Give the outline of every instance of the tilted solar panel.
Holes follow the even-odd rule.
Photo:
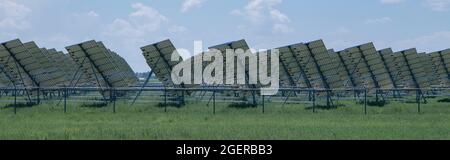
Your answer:
[[[305,66],[301,63],[299,58],[305,58],[303,57],[302,57],[297,54],[295,54],[293,48],[294,48],[298,45],[303,45],[302,44],[298,44],[294,45],[277,48],[279,50],[280,62],[280,73],[286,73],[285,76],[283,75],[285,74],[279,74],[288,78],[288,82],[284,82],[292,86],[293,87],[308,88],[312,88],[308,75],[306,73]],[[282,80],[285,81],[287,80]]]
[[[117,63],[112,57],[114,54],[110,52],[110,50],[105,47],[103,43],[92,40],[82,43],[70,46],[66,48],[74,61],[80,66],[81,66],[83,71],[91,81],[97,82],[96,85],[101,88],[120,87],[128,87],[131,85],[128,80],[120,70]]]
[[[3,88],[12,87],[13,85],[10,75],[6,72],[4,71],[4,67],[1,63],[0,65],[0,88]]]
[[[178,64],[182,62],[182,60],[181,60],[177,62],[171,61],[171,58],[172,54],[177,54],[176,49],[173,45],[170,40],[166,40],[161,42],[160,42],[146,46],[141,48],[146,59],[148,64],[159,80],[167,87],[174,87],[176,86],[173,82],[171,78],[171,72],[173,68],[174,67]]]
[[[342,88],[341,78],[334,69],[339,68],[339,64],[335,63],[330,57],[329,51],[325,46],[322,40],[310,42],[305,44],[301,43],[279,48],[280,52],[280,56],[282,63],[290,68],[288,71],[290,75],[294,75],[293,79],[301,84],[302,87],[313,88]]]
[[[57,67],[59,72],[58,75],[61,76],[62,81],[63,79],[62,86],[90,86],[85,84],[89,83],[88,82],[88,81],[81,70],[78,70],[79,66],[71,59],[70,55],[64,53],[56,50],[54,49],[48,49],[42,48],[45,49],[49,57],[54,63],[55,67]]]
[[[249,47],[245,40],[237,40],[239,41],[234,41],[214,46],[208,48],[211,49],[215,49],[220,50],[223,56],[224,64],[225,64],[223,70],[225,74],[224,78],[224,82],[226,82],[227,77],[229,79],[235,78],[237,81],[237,72],[236,70],[238,66],[245,67],[245,79],[242,81],[245,81],[247,85],[238,85],[234,87],[245,88],[260,88],[262,87],[258,84],[249,84],[247,80],[249,79],[249,71],[250,69],[255,70],[255,68],[249,68],[250,65],[246,63],[247,64],[244,64],[237,60],[238,58],[236,54],[235,57],[235,63],[236,61],[235,66],[234,76],[233,77],[232,71],[227,70],[226,63],[227,65],[226,61],[227,57],[226,52],[227,49],[235,50],[235,51],[240,49],[245,52],[249,51]],[[250,93],[246,92],[234,92],[237,96],[246,98],[248,101],[248,97]],[[250,54],[254,55],[256,54],[252,53]]]
[[[397,65],[400,69],[400,74],[403,80],[405,87],[410,88],[425,88],[430,87],[430,85],[427,80],[426,75],[424,72],[419,59],[417,53],[416,49],[409,49],[407,50],[401,51],[394,54],[397,58]]]
[[[119,56],[117,53],[110,51],[112,53],[112,57],[117,65],[120,72],[123,74],[124,78],[130,87],[131,86],[135,85],[138,83],[138,79],[135,74],[131,67],[126,61],[123,57]]]
[[[426,79],[431,86],[441,86],[441,84],[437,75],[437,71],[435,66],[433,65],[432,58],[430,54],[423,53],[419,53],[418,56],[419,60],[420,58],[419,62],[423,68],[423,70]]]
[[[11,78],[12,83],[16,86],[21,87],[39,87],[39,83],[32,75],[28,69],[36,67],[36,64],[33,63],[33,58],[27,49],[20,40],[16,39],[16,40],[9,41],[1,44],[0,47],[0,63],[4,66],[4,70]]]
[[[431,53],[430,55],[432,60],[432,63],[435,68],[436,72],[436,74],[440,83],[443,87],[449,87],[450,85],[450,49],[445,50]]]
[[[186,85],[178,85],[173,82],[171,74],[173,68],[177,65],[183,61],[181,57],[174,46],[170,40],[165,40],[160,42],[148,45],[141,48],[142,51],[147,63],[160,82],[163,83],[164,87],[171,88],[186,88]],[[183,92],[166,92],[170,96],[179,97],[183,97]],[[176,56],[180,57],[179,61],[171,61],[172,54],[177,54]]]
[[[60,63],[53,57],[51,52],[54,52],[41,47],[42,54],[43,53],[46,57],[46,59],[50,65],[46,70],[47,74],[51,77],[51,81],[54,83],[52,85],[56,87],[63,87],[68,85],[66,83],[69,81],[65,74],[65,72],[61,66],[61,63]]]
[[[329,51],[328,49],[328,54],[330,63],[333,63],[334,67],[335,68],[330,71],[333,72],[334,72],[335,76],[341,81],[332,85],[333,88],[353,88],[353,86],[348,84],[352,84],[349,82],[351,81],[349,76],[345,69],[345,67],[341,60],[339,56],[334,50],[330,49]],[[326,70],[327,66],[325,69]]]
[[[323,41],[321,40],[311,42],[305,44],[308,45],[308,46],[310,50],[311,56],[315,56],[312,58],[316,61],[318,70],[320,70],[319,76],[321,76],[322,84],[323,82],[324,87],[328,89],[332,89],[343,88],[344,86],[343,87],[341,76],[335,71],[341,69],[342,66],[337,63],[333,60],[329,50],[326,47]]]
[[[383,59],[377,51],[372,43],[365,44],[343,50],[339,54],[344,57],[346,65],[349,69],[349,73],[352,77],[356,86],[359,87],[364,87],[369,89],[378,88],[394,88],[394,83],[391,79],[387,70],[383,63]]]

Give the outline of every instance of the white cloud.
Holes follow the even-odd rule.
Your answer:
[[[92,17],[99,17],[99,14],[94,11],[90,11],[89,13],[88,11],[88,15]]]
[[[405,0],[381,0],[379,1],[383,4],[397,4],[402,3],[407,1]]]
[[[199,7],[207,0],[184,0],[184,1],[181,8],[181,12],[186,12],[193,8],[198,7]]]
[[[273,33],[288,33],[294,31],[289,25],[291,21],[290,18],[279,10],[274,7],[282,3],[282,0],[249,0],[249,3],[242,9],[236,9],[230,12],[233,16],[241,16],[243,17],[252,24],[256,26],[260,26],[268,22],[270,22],[272,26]],[[242,28],[242,24],[238,27]]]
[[[392,22],[392,18],[388,17],[384,17],[380,18],[372,19],[367,19],[365,23],[368,24],[383,24],[387,23]]]
[[[284,23],[288,23],[292,20],[289,19],[289,17],[282,13],[278,10],[274,9],[275,10],[271,10],[270,13],[272,19],[279,22]]]
[[[448,11],[450,8],[450,0],[424,0],[426,1],[426,5],[432,9],[432,10],[437,11]]]
[[[282,0],[249,0],[249,3],[242,10],[238,9],[232,11],[231,14],[237,16],[243,16],[252,23],[255,24],[259,24],[265,21],[268,13],[269,13],[274,10],[274,7],[282,2]]]
[[[21,30],[26,29],[30,27],[30,25],[27,18],[30,14],[32,10],[26,6],[22,4],[17,3],[17,1],[11,0],[0,0],[0,28],[7,29],[17,29]]]
[[[109,26],[108,24],[107,30],[105,33],[106,35],[115,36],[134,37],[140,37],[145,35],[145,32],[140,30],[128,21],[123,19],[115,19]]]
[[[129,14],[128,19],[123,19],[119,18],[114,20],[111,24],[108,25],[105,34],[108,35],[114,36],[135,37],[142,37],[147,36],[147,33],[153,32],[159,30],[163,24],[168,23],[168,18],[161,14],[156,10],[148,6],[146,6],[140,3],[135,3],[131,6],[135,11]]]
[[[168,20],[165,16],[161,14],[156,10],[148,6],[146,6],[140,3],[134,3],[136,4],[132,4],[132,8],[136,10],[136,11],[130,14],[130,20],[133,24],[137,24],[135,26],[141,30],[149,31],[150,32],[158,30],[162,24],[168,22]]]

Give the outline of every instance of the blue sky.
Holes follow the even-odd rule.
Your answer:
[[[251,47],[257,49],[268,49],[295,43],[306,42],[319,39],[323,39],[328,48],[338,50],[369,42],[373,42],[378,49],[391,47],[396,51],[415,47],[421,52],[428,52],[450,48],[450,0],[322,0],[306,1],[300,0],[147,0],[0,0],[0,42],[18,38],[24,41],[35,41],[40,47],[53,48],[64,51],[64,47],[70,45],[93,39],[104,42],[111,49],[117,52],[127,60],[135,71],[145,71],[150,70],[145,61],[139,48],[146,45],[170,38],[176,47],[193,50],[193,41],[202,39],[205,49],[209,46],[240,39],[246,39]]]

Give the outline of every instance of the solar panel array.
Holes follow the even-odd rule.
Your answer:
[[[381,88],[387,89],[392,88],[415,88],[448,87],[450,83],[450,49],[429,53],[417,53],[416,49],[410,49],[394,53],[390,48],[377,51],[373,43],[369,43],[345,49],[337,52],[327,48],[322,40],[295,44],[277,48],[280,52],[280,87],[289,87],[333,89],[344,88],[366,88],[370,89]],[[122,87],[131,87],[138,85],[138,79],[128,63],[116,53],[106,48],[104,44],[93,40],[67,47],[68,55],[54,49],[39,48],[37,44],[33,42],[22,43],[19,39],[6,42],[0,44],[0,87],[11,87],[15,86],[31,88],[38,87],[91,86],[96,86],[101,88]],[[171,76],[172,69],[184,60],[171,61],[172,53],[178,54],[170,39],[161,42],[149,45],[141,48],[149,66],[165,87],[185,88],[198,87],[198,85],[174,85]],[[226,67],[226,50],[230,49],[248,51],[249,47],[245,40],[238,40],[211,47],[210,48],[222,51],[224,63],[224,82],[229,78],[237,78],[236,69],[233,75]],[[248,82],[250,70],[257,69],[246,67],[251,65],[239,63],[235,64],[244,66],[246,72],[245,81]],[[253,85],[230,85],[230,87],[247,88],[261,88],[261,84]],[[211,62],[202,62],[203,69]],[[193,67],[198,62],[191,58]],[[174,93],[173,94],[181,97],[180,93]],[[261,53],[251,53],[257,56]],[[206,52],[196,56],[210,53]]]
[[[356,88],[366,88],[372,91],[376,89],[413,88],[445,87],[449,85],[450,79],[449,68],[448,64],[450,60],[450,49],[429,54],[421,53],[419,55],[415,49],[411,49],[394,53],[391,49],[385,49],[377,51],[373,43],[368,43],[345,49],[345,50],[337,52],[331,49],[327,49],[322,40],[312,41],[313,42],[301,43],[277,48],[280,53],[280,86],[284,88],[289,87],[331,89]],[[210,47],[222,51],[224,59],[224,71],[228,77],[224,77],[224,80],[233,75],[225,69],[226,61],[225,49],[239,49],[248,50],[249,48],[244,39]],[[174,63],[169,67],[163,65],[155,65],[156,57],[161,56],[154,54],[153,63],[150,67],[157,67],[158,71],[166,69],[164,77],[157,73],[157,76],[166,81],[170,82],[170,71],[173,66],[180,62]],[[258,88],[262,85],[252,85],[242,86],[239,87]],[[203,69],[211,62],[203,62]],[[166,45],[171,47],[170,51],[176,50],[172,45]],[[191,58],[193,65],[197,63]],[[196,56],[201,56],[208,53],[203,53]],[[150,50],[155,51],[154,46]],[[170,58],[170,54],[164,55]],[[248,66],[245,71],[248,73]]]

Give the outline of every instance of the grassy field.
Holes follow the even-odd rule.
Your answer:
[[[64,115],[62,106],[56,106],[55,102],[47,102],[41,105],[29,108],[20,108],[15,116],[11,108],[0,108],[0,139],[36,139],[41,140],[50,139],[65,140],[94,139],[131,140],[138,139],[161,140],[198,140],[202,139],[213,140],[299,140],[370,139],[450,139],[450,105],[446,103],[437,103],[435,98],[430,103],[422,106],[422,114],[417,114],[417,104],[407,104],[392,103],[383,107],[368,107],[368,115],[364,115],[363,106],[354,102],[340,102],[346,106],[328,110],[318,110],[316,114],[309,109],[310,105],[287,105],[283,107],[279,104],[266,104],[265,114],[262,114],[262,108],[249,108],[243,109],[226,107],[226,104],[217,104],[216,109],[216,115],[212,114],[213,108],[202,104],[190,104],[181,108],[168,108],[167,112],[153,104],[141,104],[129,107],[129,102],[117,102],[117,113],[112,113],[112,107],[92,108],[78,107],[72,104],[68,106],[68,112]]]

